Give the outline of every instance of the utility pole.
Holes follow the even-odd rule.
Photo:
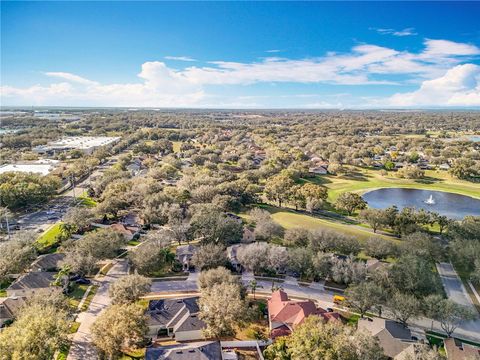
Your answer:
[[[71,175],[72,191],[74,199],[74,201],[76,201],[75,188],[75,179],[73,174]]]
[[[8,218],[8,213],[6,210],[5,215],[5,216],[7,231],[7,239],[10,240],[10,230]]]

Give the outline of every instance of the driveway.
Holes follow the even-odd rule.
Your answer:
[[[437,263],[437,269],[443,284],[446,293],[448,298],[453,301],[461,305],[473,307],[473,304],[470,297],[461,280],[458,276],[451,263]]]
[[[111,302],[108,292],[109,285],[120,277],[125,276],[128,272],[128,263],[124,258],[116,261],[115,265],[110,269],[106,276],[95,279],[99,283],[99,287],[87,311],[82,313],[78,316],[77,321],[81,322],[79,329],[74,335],[67,360],[90,360],[97,359],[96,351],[91,342],[91,326],[98,316]]]

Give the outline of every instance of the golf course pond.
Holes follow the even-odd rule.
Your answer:
[[[383,209],[395,205],[400,209],[407,207],[412,207],[416,209],[423,209],[441,214],[453,219],[462,219],[467,215],[480,216],[480,200],[475,198],[459,194],[439,191],[404,188],[382,188],[380,189],[372,190],[365,193],[362,196],[369,206],[369,207]]]

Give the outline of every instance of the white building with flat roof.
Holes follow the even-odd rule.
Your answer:
[[[8,172],[17,172],[34,173],[42,175],[47,175],[56,168],[51,164],[6,164],[1,166],[0,167],[0,174]]]
[[[33,151],[40,153],[46,153],[62,151],[66,151],[75,149],[80,150],[87,154],[91,154],[95,150],[103,146],[117,142],[120,140],[120,137],[107,137],[103,136],[99,137],[87,136],[76,136],[74,137],[67,137],[57,141],[51,142],[46,145],[41,145],[34,148],[33,147]]]

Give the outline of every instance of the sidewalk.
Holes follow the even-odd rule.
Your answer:
[[[111,302],[108,292],[109,285],[120,277],[125,276],[128,272],[128,262],[124,259],[119,259],[112,267],[105,276],[96,278],[99,284],[99,287],[86,312],[81,313],[78,317],[78,319],[81,323],[79,329],[74,335],[71,347],[68,355],[67,360],[92,360],[97,359],[96,351],[91,341],[91,327],[98,316]]]

